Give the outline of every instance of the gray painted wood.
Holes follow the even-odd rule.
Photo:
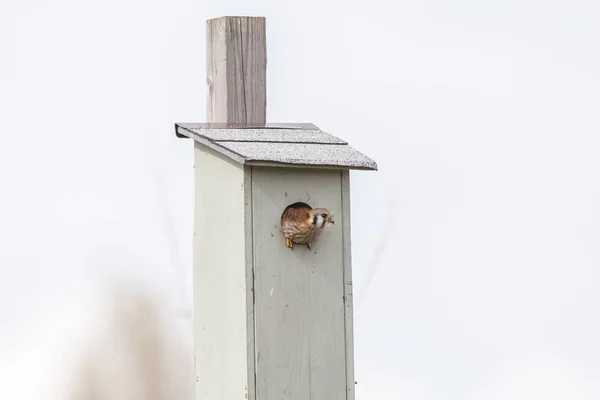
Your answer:
[[[347,400],[355,400],[354,352],[353,315],[353,284],[352,273],[351,250],[351,220],[350,183],[350,171],[346,170],[341,172],[342,220],[343,250],[344,278],[345,331],[346,357],[347,385]]]
[[[347,362],[346,357],[347,319],[345,315],[344,295],[345,291],[344,246],[344,212],[342,208],[341,171],[329,170],[252,167],[252,191],[254,254],[254,273],[256,364],[256,398],[262,400],[279,399],[302,400],[341,400],[347,398]],[[285,240],[279,230],[281,214],[286,205],[302,200],[313,206],[327,207],[336,217],[336,224],[326,231],[314,242],[312,252],[302,246],[296,246],[293,251],[285,246]]]
[[[253,320],[252,311],[252,299],[251,278],[246,273],[251,270],[252,261],[247,252],[249,245],[246,220],[249,214],[248,201],[250,193],[245,184],[248,179],[243,166],[200,144],[195,142],[195,204],[193,249],[194,253],[194,320],[195,356],[197,377],[196,400],[253,398],[254,390],[253,354],[248,351],[249,346],[253,347],[252,340],[249,335],[254,329],[248,322]]]
[[[252,166],[244,166],[244,223],[245,249],[245,264],[244,269],[246,284],[245,290],[246,308],[246,317],[247,381],[247,400],[256,400],[255,344],[255,325],[254,302],[254,247],[253,224],[252,179]]]
[[[207,37],[207,118],[209,122],[266,123],[266,21],[264,17],[241,17],[227,16],[219,18],[208,20],[206,33]]]

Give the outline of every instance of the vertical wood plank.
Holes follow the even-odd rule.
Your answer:
[[[340,170],[327,170],[253,167],[253,222],[255,283],[256,385],[257,399],[320,400],[346,400],[346,325],[344,303],[343,233]],[[312,252],[302,246],[296,246],[293,251],[285,246],[285,240],[279,229],[281,214],[286,205],[301,200],[312,205],[327,207],[337,216],[338,222],[320,235],[313,245]]]
[[[246,283],[244,292],[246,304],[246,326],[247,386],[247,400],[256,400],[255,343],[254,285],[254,247],[253,224],[252,179],[252,166],[244,166],[244,225],[245,247],[245,281]]]
[[[207,118],[209,122],[254,123],[266,124],[266,19],[262,17],[237,17],[227,16],[207,21]]]
[[[196,142],[194,150],[195,158],[195,202],[194,225],[195,233],[193,242],[194,260],[194,330],[196,371],[197,377],[196,400],[229,399],[244,399],[248,393],[249,383],[253,376],[248,374],[254,363],[247,353],[248,339],[247,315],[248,309],[246,266],[245,197],[245,175],[243,166]]]
[[[355,400],[355,394],[354,353],[353,316],[353,287],[351,253],[351,225],[350,178],[350,171],[342,169],[341,174],[342,223],[343,246],[344,282],[344,298],[345,320],[346,369],[347,387],[347,400]]]

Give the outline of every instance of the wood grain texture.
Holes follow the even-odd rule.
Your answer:
[[[261,400],[278,399],[301,400],[342,400],[347,398],[346,325],[344,298],[345,293],[343,255],[344,250],[342,196],[340,170],[323,170],[252,167],[254,262],[254,274],[256,365],[256,398]],[[285,240],[279,229],[279,219],[284,208],[295,201],[303,201],[314,207],[320,206],[329,208],[339,222],[321,234],[314,243],[312,251],[300,246],[291,250],[285,246]]]
[[[207,108],[207,118],[209,122],[259,123],[266,124],[266,21],[264,17],[241,17],[227,16],[207,21]]]
[[[194,253],[194,327],[196,372],[198,377],[196,400],[235,399],[253,398],[254,365],[253,354],[248,352],[249,340],[248,334],[254,330],[248,326],[248,320],[252,321],[252,301],[247,272],[251,267],[251,259],[247,258],[246,220],[248,209],[245,202],[249,196],[246,192],[244,167],[209,148],[195,142],[195,204],[193,249]]]

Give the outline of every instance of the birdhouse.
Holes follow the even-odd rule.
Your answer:
[[[175,127],[177,137],[194,139],[195,157],[194,290],[196,357],[198,380],[202,383],[199,398],[302,399],[350,399],[354,396],[351,250],[350,229],[350,191],[349,170],[377,170],[376,163],[338,138],[311,124],[254,124],[178,123]],[[286,235],[282,226],[286,209],[291,210],[288,222],[299,232],[309,232],[312,239],[307,242],[302,235]]]

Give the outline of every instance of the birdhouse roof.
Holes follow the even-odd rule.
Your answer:
[[[251,165],[327,167],[368,170],[377,170],[377,165],[374,161],[350,146],[346,141],[321,130],[313,124],[228,124],[206,123],[175,123],[176,137],[185,138],[190,138],[211,148],[240,163]]]

